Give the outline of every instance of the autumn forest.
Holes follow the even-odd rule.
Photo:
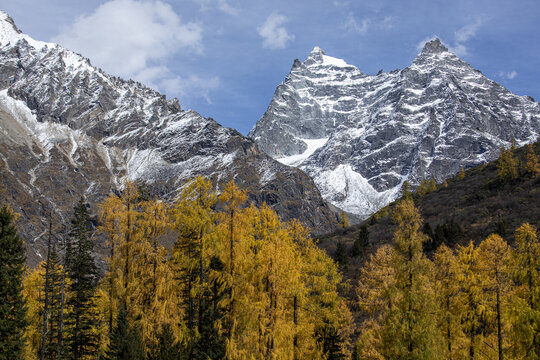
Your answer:
[[[329,256],[310,235],[310,231],[297,221],[283,222],[270,207],[248,204],[246,192],[231,181],[217,190],[208,179],[197,177],[186,184],[173,203],[150,197],[140,184],[126,182],[121,193],[109,195],[99,204],[96,229],[83,198],[74,209],[69,231],[61,242],[52,241],[52,220],[45,260],[34,269],[26,268],[23,241],[16,233],[17,215],[8,204],[0,208],[1,282],[0,359],[374,359],[540,359],[540,244],[535,226],[525,222],[514,229],[511,245],[495,232],[481,241],[449,246],[445,242],[426,252],[426,246],[431,240],[415,202],[419,197],[441,186],[425,180],[414,194],[405,186],[402,197],[394,203],[390,215],[395,226],[392,241],[366,250],[366,244],[356,243],[352,255],[366,255],[356,283],[342,279],[342,262]],[[520,168],[512,149],[503,149],[497,163],[499,182],[514,182],[519,176],[538,178],[538,159],[531,145]],[[109,252],[105,271],[101,273],[93,258],[95,236],[104,238]],[[348,227],[348,221],[343,213],[340,227]]]

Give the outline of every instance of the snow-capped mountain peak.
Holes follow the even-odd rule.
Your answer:
[[[345,67],[351,67],[351,65],[347,64],[344,60],[326,55],[325,51],[318,46],[315,46],[311,52],[308,56],[304,63],[307,66],[322,66]]]
[[[42,216],[51,210],[66,225],[74,204],[82,195],[93,205],[111,191],[119,190],[126,180],[146,182],[153,193],[172,198],[188,179],[201,175],[209,178],[216,184],[233,179],[248,192],[253,202],[270,204],[284,219],[298,218],[317,232],[331,231],[335,219],[311,179],[301,171],[281,164],[259,150],[254,142],[232,129],[223,127],[211,118],[204,118],[194,111],[183,111],[177,99],[167,100],[165,96],[137,82],[117,78],[93,67],[87,59],[56,44],[37,41],[19,31],[7,14],[0,13],[0,159],[2,170],[0,176],[9,189],[13,207],[25,217],[19,230],[35,253],[28,253],[32,263],[38,260],[47,220]]]
[[[427,54],[434,53],[438,53],[445,52],[449,51],[448,48],[443,45],[439,38],[436,38],[427,42],[426,42],[423,48],[422,53]]]
[[[295,61],[292,70],[278,87],[268,109],[249,134],[265,152],[283,163],[299,167],[312,176],[326,200],[347,211],[366,217],[398,196],[401,185],[407,179],[413,186],[433,175],[438,182],[458,172],[461,167],[469,167],[497,158],[500,146],[508,146],[512,137],[521,144],[535,140],[540,129],[540,106],[529,97],[515,95],[473,68],[450,51],[437,38],[428,42],[408,68],[370,76],[342,60],[330,57],[317,47],[310,53],[304,62]]]

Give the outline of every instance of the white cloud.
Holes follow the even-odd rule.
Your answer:
[[[160,1],[152,0],[112,0],[101,5],[91,14],[81,16],[68,28],[51,40],[91,58],[93,64],[102,68],[106,71],[125,78],[132,78],[153,87],[161,89],[162,85],[175,78],[166,65],[166,60],[181,50],[190,53],[202,53],[202,26],[196,22],[182,23],[179,15],[173,10],[171,6]]]
[[[196,75],[192,75],[186,78],[177,77],[164,79],[160,85],[163,91],[177,94],[182,98],[203,97],[207,103],[211,104],[210,92],[220,87],[220,78],[216,76],[212,77],[201,77]]]
[[[227,14],[232,15],[238,15],[240,8],[238,4],[232,5],[226,0],[194,0],[201,5],[201,11],[207,11],[213,8],[215,8]]]
[[[369,19],[363,19],[360,24],[358,23],[352,14],[349,14],[349,15],[344,25],[345,29],[348,31],[355,32],[359,34],[365,34],[367,31],[370,23]]]
[[[295,36],[288,33],[287,29],[283,25],[287,20],[286,16],[276,13],[271,13],[267,18],[263,24],[259,27],[257,27],[258,34],[263,38],[263,47],[270,49],[280,49],[285,48],[288,42],[294,40]]]
[[[466,25],[457,30],[454,34],[454,45],[449,49],[454,53],[459,56],[465,56],[469,54],[469,49],[466,44],[471,38],[475,37],[478,30],[483,22],[483,18],[478,18],[474,23]]]
[[[350,3],[349,1],[342,1],[334,0],[333,3],[334,6],[337,7],[347,7],[351,4]]]
[[[498,75],[499,75],[500,78],[502,78],[510,80],[514,79],[518,74],[515,70],[513,71],[507,72],[499,71]]]
[[[396,18],[393,16],[387,16],[381,21],[380,25],[382,28],[389,29],[393,28],[395,26]]]
[[[387,16],[381,19],[365,18],[360,22],[357,21],[355,17],[351,14],[349,14],[343,26],[346,31],[356,33],[362,35],[367,34],[368,30],[375,29],[380,29],[387,30],[393,28],[395,25],[395,17],[391,16]]]

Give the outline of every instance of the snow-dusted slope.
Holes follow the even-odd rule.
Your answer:
[[[52,209],[55,223],[68,223],[74,203],[83,195],[93,204],[112,191],[120,189],[125,180],[147,181],[152,192],[172,198],[187,179],[201,174],[211,178],[215,184],[233,179],[248,191],[252,200],[259,204],[266,201],[285,219],[298,218],[318,233],[333,229],[334,218],[311,179],[301,171],[281,164],[260,151],[254,142],[232,129],[223,127],[211,119],[202,117],[194,111],[181,109],[177,99],[167,100],[165,96],[134,81],[127,81],[111,76],[92,66],[88,60],[58,45],[34,40],[19,31],[7,14],[0,12],[0,152],[1,178],[7,189],[7,198],[23,216],[20,231],[34,253],[29,252],[30,262],[39,260],[39,249],[47,221],[44,215]]]
[[[345,210],[366,217],[397,197],[403,181],[407,180],[414,186],[423,178],[434,176],[438,182],[456,173],[462,167],[469,167],[497,158],[500,146],[508,146],[512,136],[519,143],[534,141],[540,129],[540,106],[532,98],[516,96],[454,55],[436,39],[428,43],[410,66],[404,69],[370,76],[342,60],[328,56],[317,46],[303,63],[297,60],[283,83],[279,85],[266,112],[249,134],[263,150],[279,161],[302,169],[312,176],[325,199]]]

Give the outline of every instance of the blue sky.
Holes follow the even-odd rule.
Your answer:
[[[408,66],[419,52],[423,42],[437,35],[454,52],[486,75],[519,95],[531,95],[538,101],[540,97],[540,0],[489,1],[461,0],[380,0],[376,1],[332,0],[293,1],[193,0],[160,1],[148,0],[0,0],[0,9],[7,11],[21,30],[40,40],[57,42],[90,58],[93,64],[112,74],[135,79],[154,87],[169,97],[178,97],[183,108],[190,108],[227,126],[246,134],[265,111],[276,87],[285,78],[295,58],[304,60],[314,46],[321,46],[328,55],[344,59],[369,74]]]

